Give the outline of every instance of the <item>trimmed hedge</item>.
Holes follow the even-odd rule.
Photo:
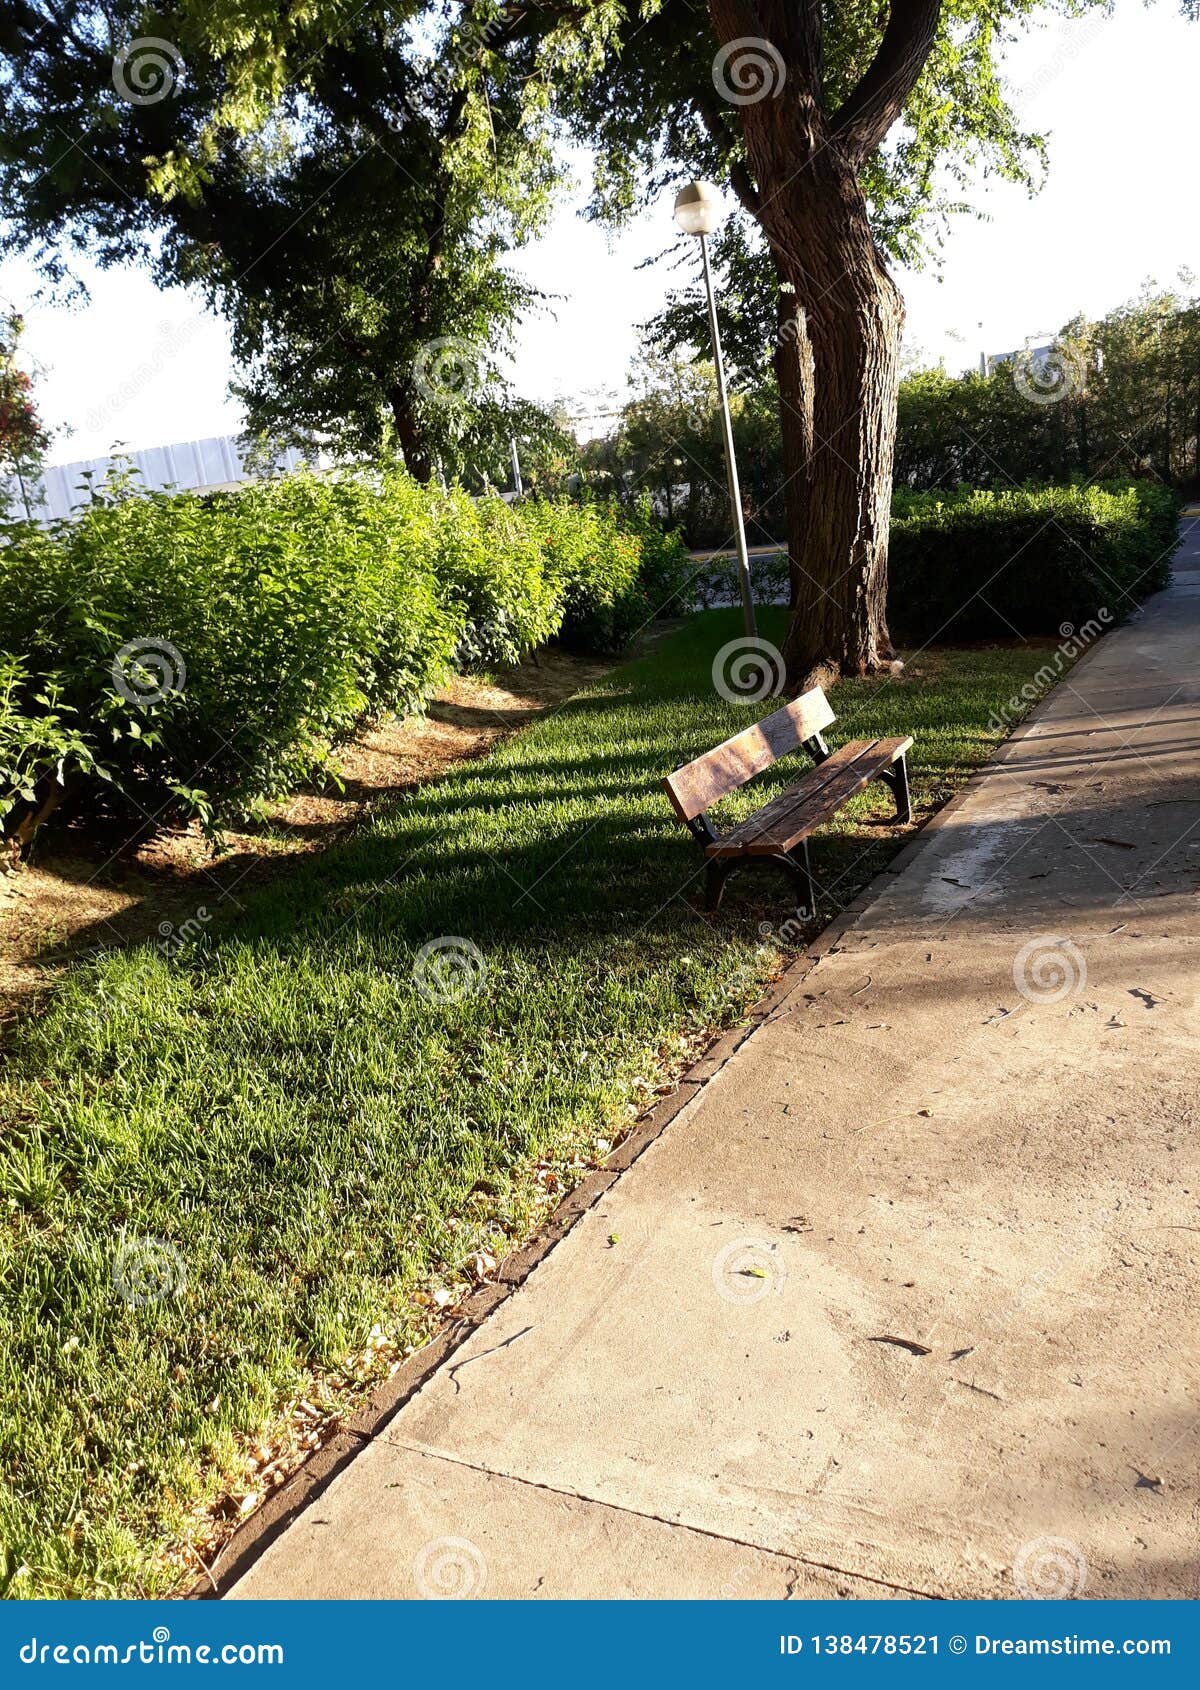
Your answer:
[[[329,750],[371,715],[416,710],[451,669],[511,663],[559,631],[589,650],[618,650],[686,581],[687,559],[681,540],[656,528],[644,512],[622,513],[604,505],[521,505],[421,487],[401,472],[389,469],[369,475],[294,475],[219,495],[101,493],[78,519],[43,529],[25,522],[0,527],[0,830],[16,831],[73,784],[155,821],[196,814],[208,828],[255,813],[328,765]]]
[[[1122,620],[1141,598],[1167,584],[1171,556],[1178,542],[1178,500],[1173,491],[1145,481],[1065,487],[1028,488],[1002,492],[965,489],[936,494],[898,493],[894,502],[889,563],[888,624],[893,635],[905,641],[952,640],[1058,634],[1063,625],[1080,626],[1107,610],[1112,621]]]

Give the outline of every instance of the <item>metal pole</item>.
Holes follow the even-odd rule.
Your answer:
[[[523,485],[518,454],[517,443],[515,436],[510,436],[511,460],[511,465],[513,481],[513,492],[519,497],[523,495]]]
[[[746,632],[750,637],[757,637],[757,633],[738,476],[716,307],[706,236],[701,234],[700,239],[719,401],[721,413],[730,503],[734,523],[740,585]]]

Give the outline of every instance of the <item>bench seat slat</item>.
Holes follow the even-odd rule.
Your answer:
[[[727,835],[705,847],[707,856],[717,858],[770,855],[789,850],[814,831],[816,827],[881,772],[897,761],[914,742],[909,737],[848,742],[755,814],[733,828]]]

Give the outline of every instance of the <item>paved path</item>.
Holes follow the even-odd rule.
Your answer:
[[[1170,589],[1091,652],[997,760],[878,883],[876,895],[761,1026],[528,1279],[396,1415],[234,1588],[235,1596],[406,1596],[447,1587],[495,1596],[1010,1596],[1021,1593],[1196,1597],[1197,1409],[1197,869],[1200,865],[1200,521]]]

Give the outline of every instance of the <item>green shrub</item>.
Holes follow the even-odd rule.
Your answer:
[[[43,797],[34,788],[61,759],[56,747],[64,734],[71,744],[56,780],[104,776],[112,793],[151,821],[197,814],[211,829],[282,797],[327,764],[329,750],[372,714],[415,710],[450,669],[509,664],[559,631],[586,650],[619,650],[686,575],[687,556],[677,535],[664,535],[644,511],[620,514],[606,505],[522,504],[421,487],[400,471],[386,468],[371,474],[297,474],[223,494],[133,494],[122,484],[101,490],[77,519],[45,529],[23,522],[0,529],[0,684],[5,702],[0,733],[0,828],[17,825]]]
[[[893,634],[905,640],[968,639],[1057,634],[1064,625],[1081,626],[1106,609],[1112,621],[1122,620],[1141,598],[1167,584],[1171,554],[1177,542],[1177,499],[1168,489],[1143,482],[1070,487],[1030,488],[1001,492],[960,488],[948,493],[898,493],[894,504],[889,565],[889,623]]]
[[[419,512],[419,548],[431,567],[444,601],[453,605],[463,624],[456,653],[457,666],[467,669],[512,664],[556,632],[561,620],[561,606],[546,573],[540,549],[521,514],[496,496],[475,500],[459,488],[439,496],[417,486],[401,474],[388,479]]]
[[[30,822],[56,805],[65,791],[68,778],[79,772],[107,778],[74,718],[75,712],[63,702],[61,678],[50,674],[43,678],[41,690],[34,692],[27,667],[17,658],[0,652],[0,835],[11,811],[23,806]]]
[[[649,496],[644,494],[635,505],[622,507],[612,513],[612,519],[622,533],[637,541],[639,552],[639,564],[636,582],[615,603],[614,629],[615,649],[623,649],[636,630],[655,617],[680,615],[691,611],[695,601],[690,585],[696,568],[678,529],[665,529],[653,513]]]
[[[592,651],[621,650],[638,627],[652,618],[653,610],[640,606],[631,611],[625,609],[638,590],[640,547],[636,538],[619,530],[614,510],[606,504],[589,502],[576,506],[548,502],[525,505],[521,516],[537,539],[546,569],[562,608],[560,638],[571,648]]]
[[[738,605],[742,601],[736,557],[722,556],[707,561],[696,569],[693,588],[695,603],[704,609]],[[778,551],[749,558],[752,597],[757,605],[788,604],[790,587],[788,558],[785,546]]]
[[[5,607],[0,647],[22,660],[26,675],[13,702],[28,713],[50,674],[61,676],[61,695],[127,800],[152,820],[172,810],[212,817],[250,814],[265,800],[281,797],[324,763],[328,749],[370,711],[412,709],[445,672],[462,623],[441,601],[431,571],[415,566],[370,488],[351,480],[299,475],[223,497],[165,495],[97,500],[76,520],[47,533],[17,524],[0,541],[0,601]]]

